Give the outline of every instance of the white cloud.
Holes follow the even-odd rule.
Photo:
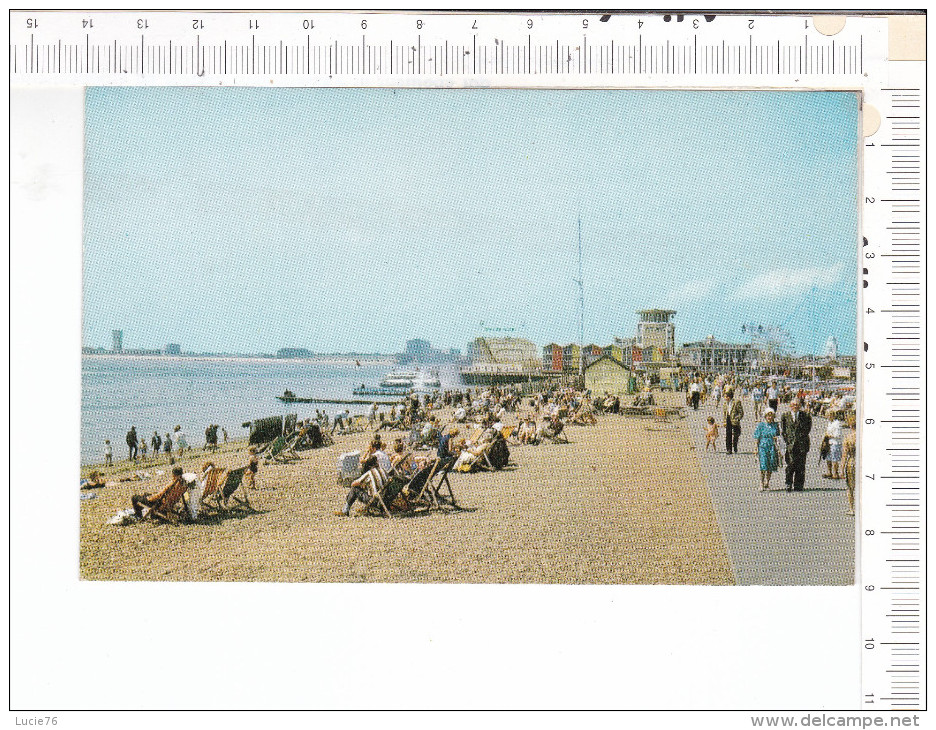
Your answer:
[[[684,285],[672,291],[668,294],[667,300],[672,301],[689,302],[708,300],[715,291],[717,287],[717,283],[713,280],[691,280]]]
[[[835,285],[841,280],[844,267],[844,263],[840,262],[831,267],[825,268],[779,269],[765,272],[747,281],[736,290],[730,298],[736,300],[773,299],[798,296],[814,288],[827,288]]]

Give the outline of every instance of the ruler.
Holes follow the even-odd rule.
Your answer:
[[[95,83],[116,83],[159,76],[159,80],[227,79],[245,84],[258,77],[286,80],[420,77],[443,79],[471,77],[603,77],[619,79],[715,76],[753,79],[769,77],[861,79],[867,59],[880,57],[874,24],[857,19],[832,38],[816,31],[813,18],[755,15],[661,14],[536,14],[242,13],[117,12],[113,13],[11,13],[10,69],[14,77],[92,78]]]
[[[866,398],[861,425],[863,435],[858,478],[862,495],[860,584],[863,595],[863,705],[875,709],[920,709],[924,700],[925,612],[925,465],[924,316],[925,310],[924,149],[925,111],[922,87],[913,84],[884,87],[881,132],[866,140],[864,154],[866,177],[864,194],[865,232],[862,254],[864,298],[864,389],[874,398]]]
[[[864,240],[857,263],[862,284],[859,318],[860,447],[858,473],[860,505],[855,595],[861,606],[861,636],[855,638],[855,655],[861,657],[861,710],[925,709],[925,509],[925,168],[925,62],[898,44],[908,16],[849,16],[842,24],[827,16],[719,13],[586,13],[178,12],[15,12],[10,13],[9,66],[12,86],[110,85],[397,86],[402,87],[529,86],[541,88],[699,88],[841,89],[861,92],[866,127],[860,207]]]

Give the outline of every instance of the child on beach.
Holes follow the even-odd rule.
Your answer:
[[[717,451],[717,441],[719,433],[718,425],[715,421],[714,417],[710,416],[707,418],[706,441],[705,450],[707,451],[710,445],[711,445],[713,452]]]
[[[248,461],[247,468],[244,474],[243,480],[245,489],[257,489],[257,483],[256,476],[259,469],[259,459],[256,447],[252,446],[248,448]]]
[[[111,444],[109,440],[105,440],[104,451],[104,458],[106,466],[113,466],[112,455],[112,448]]]

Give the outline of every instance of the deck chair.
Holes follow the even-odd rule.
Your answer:
[[[449,478],[449,474],[454,466],[455,458],[445,460],[436,459],[432,470],[428,477],[424,486],[417,499],[429,499],[433,507],[440,508],[447,506],[456,509],[460,509],[455,499]],[[448,496],[443,495],[441,490],[443,485],[447,488]]]
[[[274,441],[269,452],[266,457],[268,461],[274,461],[282,463],[297,460],[301,458],[295,450],[297,443],[301,437],[300,434],[296,434],[288,440],[281,436]]]
[[[369,478],[363,481],[359,488],[363,488],[368,496],[368,500],[359,511],[359,514],[373,513],[379,507],[378,513],[382,513],[388,517],[393,517],[384,498],[386,488],[390,483],[394,476],[388,476],[384,474],[385,478],[378,484],[376,479]],[[375,470],[372,469],[361,475],[360,479]]]
[[[240,489],[242,497],[237,496],[238,489],[241,487],[247,467],[240,467],[240,468],[228,470],[223,482],[219,478],[218,483],[219,485],[216,494],[217,510],[223,510],[231,499],[238,505],[252,510],[256,509],[249,503],[249,497],[244,489]]]
[[[177,524],[180,520],[180,515],[176,508],[177,504],[181,501],[187,513],[187,506],[185,502],[185,495],[189,488],[189,483],[179,478],[168,491],[163,496],[158,503],[151,506],[144,516],[145,519],[154,519],[173,524]]]
[[[221,491],[221,487],[225,485],[230,471],[229,469],[213,466],[203,472],[201,480],[202,486],[202,491],[197,511],[194,515],[196,519],[201,513],[211,510],[216,512],[220,510],[222,496]]]
[[[262,456],[266,462],[275,461],[279,460],[279,456],[285,449],[287,445],[287,442],[284,436],[280,435],[275,438],[269,445],[259,456]]]
[[[404,482],[395,495],[391,489],[387,489],[387,496],[391,503],[391,505],[397,494],[401,494],[407,507],[411,508],[423,506],[430,510],[435,504],[426,488],[439,465],[439,459],[433,459],[418,470],[411,476],[402,480]]]
[[[377,512],[392,518],[394,512],[390,509],[401,494],[407,510],[417,501],[412,497],[421,493],[424,485],[431,475],[434,469],[434,462],[417,471],[413,476],[408,477],[398,472],[396,467],[386,474],[387,478],[378,488],[370,481],[365,482],[369,499],[362,509],[360,513]],[[399,463],[403,463],[411,454],[409,451]]]
[[[564,425],[560,423],[560,426],[558,431],[554,433],[544,431],[543,436],[544,440],[557,444],[566,444],[570,443],[566,435]]]

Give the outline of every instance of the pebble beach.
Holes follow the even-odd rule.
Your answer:
[[[685,419],[660,422],[641,416],[605,415],[593,426],[568,426],[569,444],[511,446],[510,465],[501,471],[451,475],[452,488],[462,511],[435,511],[410,517],[336,516],[347,492],[336,483],[336,462],[341,453],[364,448],[371,434],[336,435],[333,446],[300,452],[299,461],[261,465],[257,489],[248,494],[258,512],[213,517],[195,524],[168,525],[149,521],[125,526],[105,524],[108,518],[129,506],[131,495],[154,491],[168,480],[166,461],[132,468],[150,475],[142,480],[118,481],[132,473],[126,462],[107,471],[108,485],[81,502],[80,575],[84,580],[191,581],[621,584],[731,584],[733,580],[727,552]],[[227,444],[217,455],[193,450],[179,464],[196,473],[208,458],[223,466],[246,463],[246,444]]]

